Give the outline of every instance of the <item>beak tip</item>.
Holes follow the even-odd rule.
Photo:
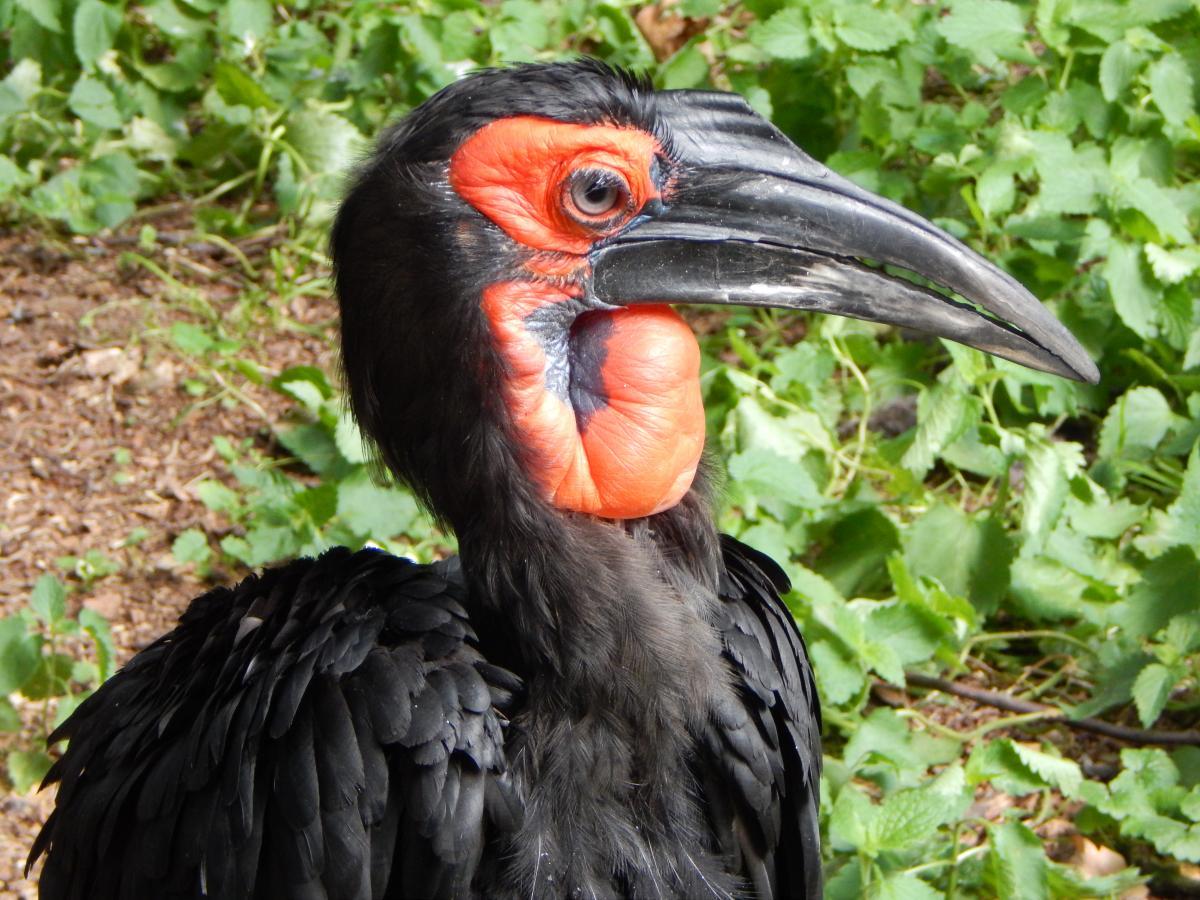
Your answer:
[[[1079,380],[1083,383],[1094,385],[1099,383],[1100,379],[1100,373],[1096,363],[1089,358],[1085,357],[1086,364],[1081,366],[1077,372]]]

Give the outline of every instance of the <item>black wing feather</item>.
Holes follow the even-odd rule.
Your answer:
[[[464,611],[462,578],[453,562],[424,567],[379,552],[332,550],[317,560],[301,560],[201,597],[184,613],[177,628],[141,653],[90,698],[51,737],[71,741],[46,780],[59,785],[57,805],[31,850],[31,863],[44,855],[41,898],[170,897],[374,898],[389,895],[441,897],[467,892],[487,832],[511,830],[520,818],[501,800],[511,795],[503,749],[505,710],[522,687],[515,674],[483,662]]]
[[[719,593],[718,626],[735,680],[736,699],[714,709],[698,779],[704,792],[714,833],[758,899],[822,897],[821,861],[817,818],[821,761],[819,703],[808,657],[795,623],[779,596],[791,588],[785,573],[767,556],[727,536],[721,536],[724,566]]]

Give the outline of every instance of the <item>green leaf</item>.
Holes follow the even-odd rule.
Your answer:
[[[315,107],[309,107],[292,114],[288,119],[288,138],[310,168],[317,172],[328,172],[338,176],[366,150],[366,143],[362,136],[352,124],[336,113]]]
[[[114,40],[121,24],[121,10],[99,0],[83,0],[75,10],[72,26],[75,53],[82,67],[86,70],[92,69],[97,61],[113,47]]]
[[[1074,797],[1078,793],[1083,777],[1079,764],[1073,760],[1050,754],[1031,745],[1013,741],[1011,745],[1016,755],[1024,765],[1047,785],[1059,789],[1065,796]]]
[[[195,491],[198,497],[206,507],[217,512],[232,513],[238,508],[239,500],[237,493],[216,480],[204,480],[195,485]]]
[[[1020,530],[1027,536],[1026,550],[1038,549],[1056,525],[1065,505],[1069,490],[1069,482],[1081,469],[1083,460],[1082,449],[1079,445],[1067,442],[1039,441],[1031,444],[1028,451],[1022,500],[1023,513]]]
[[[336,467],[344,464],[341,456],[329,431],[317,423],[297,426],[277,434],[277,439],[289,452],[305,463],[313,473],[323,476],[332,475]]]
[[[690,41],[672,56],[660,67],[658,81],[664,89],[684,89],[699,88],[707,82],[709,75],[709,63],[694,41]]]
[[[1047,788],[1046,781],[1029,769],[1017,754],[1013,741],[1001,738],[988,740],[977,744],[972,751],[966,767],[966,774],[970,784],[977,785],[990,781],[997,790],[1019,797]]]
[[[334,392],[324,372],[315,366],[293,366],[283,371],[270,382],[270,387],[289,396],[296,397],[285,386],[298,381],[307,381],[315,387],[323,400],[331,398]]]
[[[996,609],[1008,589],[1011,563],[1015,552],[1013,544],[1000,523],[992,517],[968,516],[956,507],[940,503],[933,506],[903,532],[905,560],[914,574],[937,579],[951,594],[968,597],[979,610],[986,612]],[[957,537],[953,542],[945,540],[949,533]]]
[[[16,0],[16,5],[27,12],[44,28],[55,33],[61,33],[61,13],[62,9],[61,0]]]
[[[1070,711],[1073,718],[1094,716],[1115,706],[1129,702],[1132,698],[1132,685],[1143,667],[1154,659],[1147,654],[1138,652],[1124,656],[1118,656],[1116,660],[1100,668],[1097,673],[1097,683],[1094,693],[1086,701],[1073,707]]]
[[[771,508],[777,511],[779,503],[798,508],[814,508],[822,505],[823,499],[815,483],[804,467],[783,457],[772,450],[755,448],[733,455],[729,461],[729,472],[732,479],[742,488],[748,487],[761,492],[760,502],[769,500]]]
[[[772,518],[760,518],[739,534],[739,539],[779,562],[786,569],[790,566],[792,553],[796,545],[795,536],[782,524]]]
[[[99,613],[89,608],[85,607],[80,610],[77,618],[80,625],[92,639],[96,646],[97,660],[99,675],[97,680],[101,683],[111,677],[114,671],[116,654],[109,622]]]
[[[1145,248],[1146,256],[1157,279],[1166,284],[1179,284],[1200,269],[1200,244],[1173,250],[1169,250],[1156,244],[1148,244]],[[1192,334],[1200,334],[1199,330]]]
[[[976,611],[964,597],[950,594],[934,579],[923,578],[919,581],[914,578],[905,559],[895,552],[887,559],[887,567],[898,599],[936,613],[943,618],[943,627],[950,629],[955,618],[972,625],[977,621]],[[1009,553],[999,562],[1007,567]]]
[[[22,728],[22,722],[18,712],[6,695],[0,695],[0,733],[7,734],[18,733]],[[0,661],[0,665],[4,664]]]
[[[864,847],[868,841],[868,830],[877,813],[877,809],[863,793],[852,784],[848,784],[839,793],[834,803],[829,822],[831,837],[835,843],[847,844],[857,848]]]
[[[244,106],[254,109],[273,109],[278,106],[274,100],[255,79],[234,64],[222,61],[216,65],[214,84],[221,98],[232,106]]]
[[[1110,540],[1117,540],[1129,529],[1143,520],[1146,514],[1145,508],[1124,498],[1112,502],[1099,486],[1092,486],[1093,495],[1090,502],[1085,503],[1075,496],[1069,497],[1067,503],[1067,511],[1073,531],[1088,537]]]
[[[1098,454],[1101,458],[1112,459],[1121,456],[1141,457],[1147,455],[1157,447],[1176,419],[1166,399],[1157,389],[1150,387],[1137,387],[1128,391],[1110,407],[1100,431]]]
[[[1145,61],[1145,55],[1124,41],[1109,44],[1101,58],[1099,73],[1100,86],[1105,100],[1114,102],[1119,101],[1132,82],[1135,75]]]
[[[987,478],[998,478],[1004,476],[1009,470],[1009,458],[1001,448],[992,443],[984,441],[980,428],[977,426],[966,430],[951,444],[942,450],[942,458],[953,467]]]
[[[123,123],[123,119],[116,106],[116,98],[106,84],[90,75],[83,75],[75,82],[68,100],[69,107],[80,119],[104,129],[119,129]]]
[[[872,507],[853,512],[839,519],[827,536],[823,550],[814,565],[815,570],[845,595],[852,596],[886,585],[888,556],[899,548],[898,531],[896,525],[883,513]]]
[[[280,382],[277,389],[301,403],[307,412],[314,417],[319,416],[327,398],[322,392],[319,386],[309,380],[297,380]]]
[[[963,769],[956,765],[947,769],[934,780],[919,788],[903,790],[886,798],[868,828],[868,845],[872,850],[895,851],[904,850],[929,840],[942,824],[957,818],[969,803],[970,797],[966,787]]]
[[[1070,8],[1069,19],[1072,23],[1096,35],[1107,42],[1115,41],[1132,28],[1150,25],[1173,18],[1191,7],[1191,0],[1139,0],[1135,3],[1128,3],[1123,0],[1077,0]]]
[[[419,509],[413,497],[406,492],[392,488],[383,488],[373,483],[366,469],[360,469],[337,485],[337,516],[356,534],[365,538],[385,539],[407,533],[417,518]]]
[[[877,885],[876,889],[872,896],[877,900],[938,900],[945,895],[915,876],[906,874],[897,874],[888,877]]]
[[[1164,238],[1183,243],[1192,241],[1186,214],[1177,203],[1174,195],[1150,178],[1139,177],[1117,182],[1114,198],[1119,208],[1136,210],[1146,216]]]
[[[874,671],[883,679],[894,686],[901,687],[905,685],[904,669],[899,656],[890,643],[886,643],[880,640],[866,640],[859,648],[859,655],[868,668]]]
[[[38,750],[29,751],[19,750],[10,750],[7,759],[7,771],[15,793],[20,794],[26,794],[43,779],[52,764],[52,760],[45,752]]]
[[[1153,101],[1169,124],[1176,126],[1183,126],[1188,118],[1194,113],[1193,82],[1189,66],[1179,54],[1167,54],[1151,65],[1148,71],[1148,81]]]
[[[55,708],[55,714],[51,724],[55,728],[59,727],[89,696],[89,692],[80,692],[59,698]],[[96,669],[91,664],[87,664],[86,668]],[[92,681],[96,681],[95,676]]]
[[[988,829],[990,850],[984,868],[984,878],[993,896],[1014,900],[1049,900],[1050,895],[1047,885],[1047,862],[1039,837],[1022,824],[1012,822],[993,826]]]
[[[218,19],[224,32],[236,40],[244,42],[248,37],[261,39],[269,34],[272,24],[272,8],[268,0],[238,0],[231,3],[222,3],[219,8]]]
[[[192,323],[178,321],[171,324],[170,335],[173,344],[180,350],[186,354],[199,357],[214,349],[216,342],[206,329]]]
[[[1180,811],[1186,816],[1194,822],[1200,822],[1200,785],[1193,786],[1187,797],[1186,796],[1180,804]],[[1200,750],[1200,748],[1180,748],[1184,749]],[[1178,766],[1178,759],[1176,763]]]
[[[892,785],[883,773],[885,761],[895,783],[904,786],[925,778],[929,766],[948,763],[958,758],[962,746],[952,739],[931,737],[924,732],[911,730],[906,720],[891,709],[882,708],[874,710],[856,725],[843,751],[843,760],[850,766],[887,788]]]
[[[440,44],[441,55],[445,61],[468,60],[479,57],[481,38],[478,17],[474,10],[456,10],[448,14],[444,19]]]
[[[1099,195],[1109,182],[1110,173],[1102,149],[1095,145],[1074,146],[1067,135],[1043,131],[1027,132],[1026,138],[1034,148],[1034,165],[1040,180],[1038,199],[1041,209],[1046,212],[1078,214],[1095,212],[1099,204]]]
[[[985,216],[992,219],[1011,210],[1015,201],[1015,179],[1010,166],[1002,163],[992,163],[979,177],[976,184],[976,199]]]
[[[212,10],[181,9],[176,0],[152,0],[142,5],[143,12],[153,24],[166,35],[178,42],[183,43],[202,40],[211,29],[211,25],[206,15]]]
[[[175,92],[186,92],[194,89],[199,79],[208,75],[212,62],[213,52],[205,43],[188,43],[177,49],[170,62],[159,64],[136,64],[137,71],[152,85],[162,91]]]
[[[206,534],[198,528],[190,528],[179,534],[172,544],[172,555],[180,563],[192,563],[202,566],[212,557]]]
[[[733,412],[732,422],[736,432],[738,448],[743,450],[760,449],[768,450],[790,461],[799,462],[811,448],[833,453],[835,443],[829,431],[818,415],[803,409],[788,410],[784,415],[771,414],[754,396],[742,396]]]
[[[23,619],[16,615],[0,618],[0,697],[5,697],[23,687],[37,669],[41,656],[41,645],[39,637],[30,633]]]
[[[30,599],[30,607],[40,620],[47,625],[51,626],[63,619],[66,613],[66,592],[64,588],[55,576],[47,574],[41,576],[36,583]]]
[[[871,633],[886,634],[888,645],[896,655],[901,665],[907,666],[930,659],[948,635],[949,625],[932,612],[915,604],[897,602],[874,607],[868,619],[868,627]]]
[[[550,12],[546,6],[529,0],[504,0],[500,6],[501,15],[498,23],[492,27],[489,35],[494,53],[504,61],[522,61],[530,59],[550,42],[549,18]],[[428,59],[430,54],[427,50],[423,55]]]
[[[1152,634],[1165,627],[1175,615],[1190,613],[1196,610],[1198,601],[1197,586],[1200,582],[1200,563],[1190,548],[1176,547],[1154,560],[1143,570],[1142,578],[1132,590],[1128,599],[1113,615],[1132,638]]]
[[[1159,663],[1153,663],[1145,667],[1139,674],[1133,685],[1132,694],[1142,724],[1148,728],[1158,719],[1178,680],[1176,674],[1169,668]]]
[[[45,700],[55,697],[60,697],[68,692],[72,672],[76,662],[73,656],[62,653],[53,653],[42,656],[33,675],[21,688],[21,694],[32,700]]]
[[[296,493],[293,498],[296,506],[307,514],[313,525],[319,528],[329,521],[335,515],[337,508],[339,485],[330,480]]]
[[[941,450],[953,443],[960,435],[978,421],[982,407],[977,397],[966,392],[963,385],[956,381],[942,381],[918,396],[918,426],[914,440],[902,458],[901,464],[917,478],[923,478],[933,464]]]
[[[1200,552],[1200,445],[1196,445],[1191,452],[1180,493],[1173,503],[1164,511],[1153,511],[1151,525],[1144,535],[1135,540],[1136,547],[1148,555],[1156,556],[1169,546],[1186,545]]]
[[[273,525],[257,525],[248,530],[244,538],[230,535],[222,539],[221,546],[226,553],[250,567],[259,567],[289,557],[296,556],[305,546],[290,527]]]
[[[365,440],[349,410],[343,410],[339,416],[335,430],[335,442],[344,459],[351,464],[361,464],[367,462],[368,454]]]
[[[1124,323],[1139,336],[1148,339],[1157,337],[1159,332],[1158,295],[1142,272],[1140,254],[1137,246],[1113,241],[1103,271],[1116,311]]]
[[[99,672],[97,666],[89,660],[76,660],[72,666],[70,678],[72,682],[85,685],[95,684],[99,676]]]
[[[959,0],[952,4],[950,15],[938,20],[935,28],[948,42],[967,51],[985,66],[995,65],[999,58],[1013,58],[1022,50],[1026,35],[1025,13],[1017,6],[1004,0]]]
[[[839,650],[826,641],[819,640],[810,645],[809,650],[817,682],[820,688],[823,702],[838,705],[845,703],[861,691],[865,683],[865,674],[862,669]]]
[[[813,50],[806,15],[801,9],[794,7],[787,7],[776,12],[765,22],[751,29],[749,37],[752,44],[760,49],[772,59],[787,61],[803,60],[810,56]]]
[[[4,79],[0,82],[17,105],[13,110],[24,109],[42,88],[42,67],[36,60],[27,58],[18,61]]]
[[[899,43],[913,39],[913,30],[907,19],[892,11],[872,6],[855,4],[848,6],[835,8],[835,33],[844,44],[859,50],[877,52],[887,50]]]

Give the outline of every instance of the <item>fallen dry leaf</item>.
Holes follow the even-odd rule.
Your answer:
[[[1074,855],[1065,863],[1077,871],[1082,877],[1087,879],[1116,874],[1127,867],[1128,863],[1120,853],[1110,848],[1096,844],[1084,836],[1076,834],[1071,839],[1074,846]],[[1120,900],[1145,900],[1150,897],[1149,889],[1144,885],[1139,885],[1120,894]]]
[[[664,2],[643,7],[635,14],[635,23],[652,49],[657,60],[661,62],[676,52],[695,34],[703,30],[704,21],[689,19],[676,13],[673,8],[677,4],[672,0],[664,0]]]

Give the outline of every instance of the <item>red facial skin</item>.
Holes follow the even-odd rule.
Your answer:
[[[664,306],[644,306],[590,314],[610,317],[609,328],[586,331],[605,334],[600,375],[606,402],[588,416],[585,429],[571,402],[547,390],[547,359],[541,343],[526,327],[526,318],[537,309],[579,295],[573,281],[587,266],[586,255],[595,241],[623,226],[646,202],[659,196],[650,169],[660,149],[653,135],[631,128],[576,125],[529,117],[516,117],[492,122],[467,140],[450,160],[450,183],[457,193],[520,244],[538,252],[525,264],[530,279],[496,283],[485,289],[481,304],[509,372],[504,395],[514,422],[533,459],[533,475],[555,507],[612,519],[629,519],[654,514],[678,504],[693,482],[704,443],[704,417],[699,384],[699,351],[693,333],[676,313]],[[568,185],[572,173],[600,168],[622,177],[626,201],[603,217],[588,217],[573,205]]]

